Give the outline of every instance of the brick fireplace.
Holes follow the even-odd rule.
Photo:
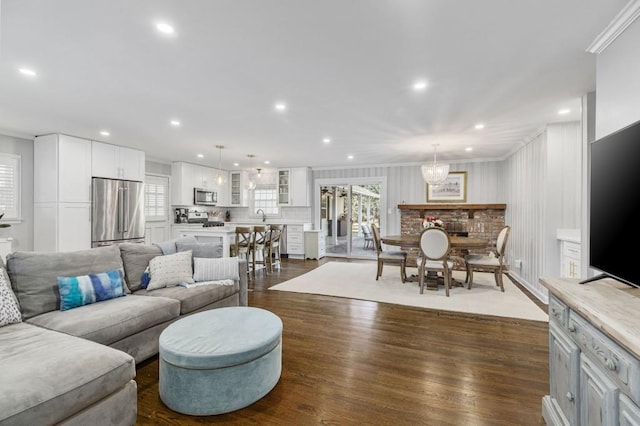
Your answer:
[[[505,225],[505,216],[506,204],[398,204],[401,214],[401,235],[416,235],[422,231],[422,221],[425,216],[435,216],[442,220],[448,232],[489,240],[489,246],[485,249],[471,250],[470,253],[485,254],[490,250],[495,250],[497,237],[500,231]],[[402,247],[409,253],[408,265],[414,266],[419,252],[418,248]],[[467,253],[460,253],[452,252],[452,255],[460,256]]]

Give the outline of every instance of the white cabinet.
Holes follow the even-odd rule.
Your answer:
[[[233,206],[248,206],[248,192],[246,188],[247,179],[248,175],[246,171],[231,171],[229,174],[229,191],[230,197],[228,205]]]
[[[34,202],[91,202],[91,141],[71,136],[54,134],[36,137],[34,141]]]
[[[557,237],[560,242],[560,276],[566,278],[581,278],[581,256],[580,233],[580,229],[559,229],[557,232]]]
[[[640,348],[635,337],[636,325],[640,319],[640,303],[635,296],[625,292],[627,287],[610,279],[579,285],[577,279],[556,278],[539,280],[550,291],[549,310],[549,371],[550,393],[543,398],[542,411],[547,425],[640,425]]]
[[[227,178],[227,172],[212,168],[183,162],[174,162],[172,165],[172,173],[171,204],[177,206],[189,206],[194,205],[194,188],[201,188],[217,192],[217,204],[221,206],[229,205],[229,188],[227,182],[219,186],[216,181],[218,175],[221,171]]]
[[[142,151],[101,142],[92,141],[92,158],[91,163],[92,171],[92,175],[96,177],[131,180],[136,181],[144,181],[145,169],[145,153]]]
[[[324,234],[321,230],[310,230],[304,232],[305,252],[305,259],[319,259],[325,256],[326,252],[326,246]]]
[[[181,162],[174,162],[172,166],[171,193],[171,204],[177,206],[190,206],[194,204],[194,191],[193,178],[196,166],[192,164]]]
[[[71,251],[87,249],[91,247],[91,203],[36,203],[34,207],[34,251]]]
[[[304,258],[304,232],[312,229],[310,223],[306,223],[304,224],[286,224],[286,253],[289,257],[296,258]]]
[[[34,138],[34,251],[63,251],[91,248],[91,167],[92,145],[91,141],[64,135],[47,135]]]
[[[311,181],[312,177],[310,168],[306,167],[296,167],[298,168],[278,169],[277,180],[278,204],[282,206],[311,206]]]

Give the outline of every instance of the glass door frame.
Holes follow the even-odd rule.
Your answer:
[[[319,178],[314,180],[314,198],[312,214],[314,229],[321,229],[321,188],[324,186],[341,186],[364,185],[380,185],[380,202],[379,207],[380,215],[379,219],[380,223],[380,230],[382,235],[386,234],[387,218],[386,219],[387,207],[387,176],[373,176],[371,177],[353,177],[331,178]],[[352,256],[352,242],[351,209],[348,209],[347,222],[350,226],[347,226],[347,253],[344,255],[336,254],[331,256],[339,257],[360,258]],[[350,207],[352,204],[352,191],[348,190],[347,202]]]

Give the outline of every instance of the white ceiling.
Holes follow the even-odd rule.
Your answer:
[[[584,51],[623,7],[628,0],[247,0],[0,0],[0,133],[27,135],[64,133],[146,150],[148,158],[164,161],[180,160],[218,167],[217,143],[227,146],[222,152],[222,168],[233,169],[232,160],[248,166],[247,154],[255,154],[254,167],[269,159],[272,167],[307,166],[311,167],[414,163],[433,159],[433,143],[438,143],[438,158],[454,162],[504,158],[550,122],[580,119],[580,96],[595,89],[595,56]],[[160,35],[154,27],[159,20],[175,26],[175,36]],[[428,80],[428,88],[420,94],[410,88],[418,77]],[[286,101],[289,110],[282,115],[272,108],[276,101]],[[26,77],[16,70],[22,66],[37,70],[37,77]],[[572,113],[559,117],[557,110],[570,107]],[[178,129],[169,124],[171,118],[182,121]],[[102,128],[111,131],[109,138],[99,135]],[[483,130],[473,129],[478,122],[486,123]],[[323,145],[324,136],[333,140]]]

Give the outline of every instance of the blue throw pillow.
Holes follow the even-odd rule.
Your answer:
[[[118,297],[125,296],[123,288],[124,282],[124,274],[121,268],[102,273],[85,275],[76,277],[57,277],[57,279],[60,295],[60,309],[61,311]]]
[[[145,289],[147,288],[150,281],[149,266],[147,266],[141,277],[141,283],[140,288]]]

